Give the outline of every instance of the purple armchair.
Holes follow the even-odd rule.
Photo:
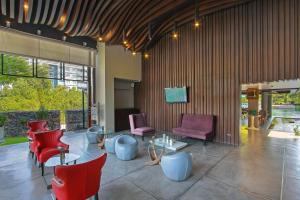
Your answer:
[[[215,117],[211,115],[200,115],[186,114],[182,114],[181,116],[180,123],[179,127],[175,128],[173,128],[173,133],[176,135],[185,136],[204,140],[204,144],[206,144],[206,141],[211,140],[213,139],[214,135]]]
[[[146,114],[144,113],[140,113],[142,114],[135,114],[129,115],[129,120],[132,134],[142,136],[142,140],[144,141],[144,135],[147,134],[153,134],[155,131],[155,129],[147,126],[146,118]]]

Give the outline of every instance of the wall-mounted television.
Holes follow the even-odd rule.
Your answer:
[[[178,88],[177,87],[173,88],[165,88],[165,99],[167,103],[186,103],[188,102],[187,91],[187,87],[182,87]]]

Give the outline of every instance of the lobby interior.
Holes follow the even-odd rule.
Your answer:
[[[260,109],[268,113],[271,100],[266,90],[260,90],[262,85],[283,83],[294,79],[289,87],[299,96],[300,62],[300,0],[163,0],[134,0],[130,1],[116,0],[85,1],[45,0],[0,0],[0,99],[0,136],[2,129],[7,137],[25,137],[26,141],[18,144],[0,145],[0,199],[41,200],[101,199],[106,200],[122,199],[176,200],[209,199],[248,200],[252,199],[297,200],[300,195],[300,143],[295,125],[295,137],[273,137],[271,128],[275,115],[265,115],[264,123],[257,123],[261,118]],[[7,94],[17,88],[16,80],[40,80],[42,84],[37,96],[42,103],[39,109],[25,110],[5,109],[10,106]],[[59,97],[51,88],[64,88],[66,92],[80,92],[76,99],[60,96],[62,104],[72,104],[76,101],[82,103],[79,108],[59,110],[46,101],[55,101]],[[241,95],[246,95],[248,104],[245,114],[247,125],[243,126],[241,120],[243,113]],[[254,95],[252,91],[267,95],[262,99]],[[32,123],[43,124],[34,131]],[[258,101],[268,104],[259,108]],[[48,95],[42,88],[48,84]],[[45,101],[41,95],[53,97]],[[24,88],[23,96],[29,88]]]

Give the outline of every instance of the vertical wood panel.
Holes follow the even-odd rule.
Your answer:
[[[300,2],[296,0],[257,0],[249,3],[215,13],[205,17],[205,23],[201,28],[196,30],[189,24],[179,29],[179,41],[173,41],[168,34],[160,40],[150,51],[151,58],[143,62],[143,81],[136,89],[136,106],[148,114],[148,123],[159,130],[170,130],[177,125],[181,113],[210,114],[217,116],[217,124],[215,141],[223,143],[239,145],[240,85],[245,83],[271,81],[300,78],[300,49]],[[164,87],[185,86],[189,87],[189,104],[166,104],[164,97]]]

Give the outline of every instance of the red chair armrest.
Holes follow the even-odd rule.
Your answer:
[[[69,145],[62,142],[58,142],[57,145],[57,147],[62,147],[66,150],[70,149],[69,148]]]
[[[58,177],[54,176],[52,179],[52,185],[56,186],[57,187],[63,187],[64,186],[64,182],[60,179]]]

